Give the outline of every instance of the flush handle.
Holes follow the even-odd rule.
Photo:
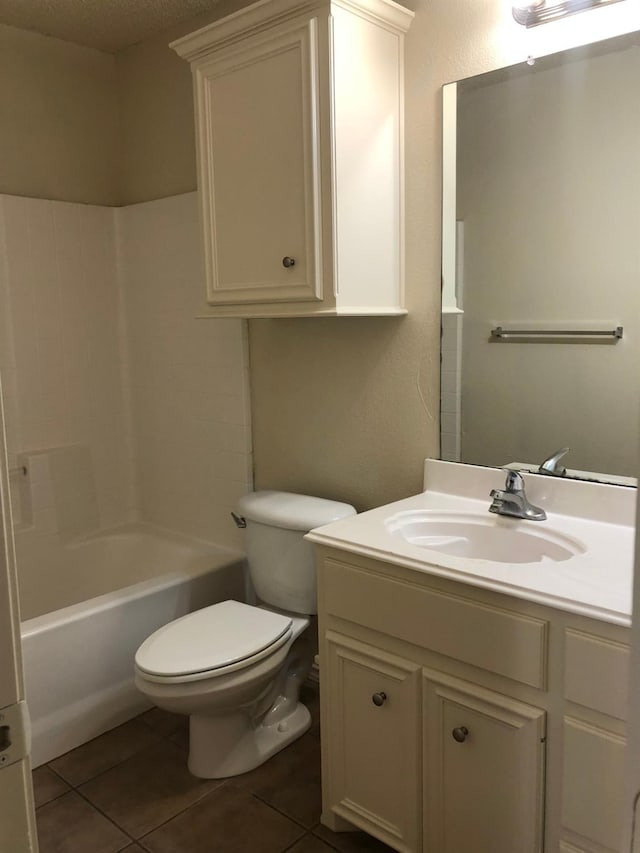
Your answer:
[[[232,511],[231,515],[235,523],[238,528],[242,529],[246,528],[246,519]]]

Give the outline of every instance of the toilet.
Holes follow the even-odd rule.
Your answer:
[[[310,726],[309,710],[299,702],[299,691],[312,665],[313,647],[305,635],[311,616],[317,612],[315,563],[311,545],[302,538],[312,528],[355,514],[355,509],[348,504],[304,495],[273,491],[252,492],[240,499],[235,522],[244,528],[249,572],[258,601],[256,605],[229,600],[195,611],[160,628],[144,641],[135,655],[135,680],[137,688],[159,708],[189,716],[189,771],[200,778],[223,778],[244,773],[256,767],[304,733]]]

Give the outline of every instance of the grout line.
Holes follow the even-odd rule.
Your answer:
[[[169,734],[161,732],[148,723],[140,719],[146,712],[133,719],[140,721],[148,729],[158,736],[159,742],[137,751],[76,785],[72,784],[49,764],[43,765],[69,788],[48,802],[52,802],[71,792],[77,793],[88,805],[123,833],[128,840],[127,845],[135,843],[148,853],[153,853],[143,840],[159,829],[200,803],[205,799],[225,787],[232,787],[249,795],[271,810],[284,818],[301,830],[301,835],[290,845],[283,849],[280,853],[286,853],[306,836],[314,836],[333,849],[339,850],[322,838],[315,836],[313,829],[317,823],[310,827],[297,818],[288,814],[248,788],[233,783],[239,777],[231,777],[221,780],[214,780],[219,782],[192,802],[145,833],[140,838],[136,838],[79,789],[80,788],[131,759],[142,754],[147,749],[157,748],[160,742],[164,742],[179,747],[171,738],[177,734],[177,730]],[[44,803],[39,808],[48,804]]]
[[[113,825],[128,837],[127,847],[133,842],[142,844],[141,840],[132,836],[130,832],[118,823],[81,791],[80,787],[89,783],[134,757],[158,746],[158,742],[143,748],[117,762],[113,765],[103,770],[75,785],[68,781],[48,764],[44,765],[70,788],[49,802],[52,802],[69,793],[76,793],[96,811],[104,817]],[[221,780],[220,784],[205,792],[193,802],[147,832],[143,837],[148,836],[159,828],[201,801],[207,796],[218,790],[226,784],[227,780]],[[171,741],[169,736],[161,734],[157,730],[153,730],[159,737],[159,742],[170,742],[179,749],[178,745]],[[48,804],[44,802],[41,807]],[[80,749],[83,745],[75,748]],[[145,850],[149,849],[144,845]]]
[[[301,836],[286,847],[282,849],[279,853],[285,853],[292,850],[303,840],[308,837],[312,838],[314,837],[309,830]]]
[[[294,823],[306,832],[310,832],[311,828],[305,824],[299,819],[291,815],[269,802],[258,794],[249,789],[238,786],[235,788],[249,794],[261,803],[285,818]]]
[[[161,828],[202,802],[203,800],[217,792],[227,785],[228,779],[223,779],[214,787],[208,790],[194,801],[166,819],[140,837],[134,840],[139,844],[143,845],[145,850],[149,850],[143,842],[143,840]],[[208,780],[211,781],[219,781],[217,780]]]
[[[122,827],[99,807],[85,796],[79,789],[74,789],[74,793],[75,793],[92,807],[91,808],[100,814],[121,832],[125,834],[129,840],[127,847],[132,842],[137,840],[132,836],[130,832]],[[120,848],[122,851],[124,848]]]
[[[331,850],[336,850],[340,853],[340,848],[333,845],[330,841],[319,835],[313,830],[322,825],[318,822],[310,831],[312,836],[328,846]]]

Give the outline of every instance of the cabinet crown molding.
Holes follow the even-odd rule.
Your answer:
[[[416,13],[390,0],[295,0],[260,0],[220,20],[216,21],[170,43],[169,47],[181,57],[192,63],[210,54],[212,49],[225,47],[237,40],[293,18],[321,11],[331,12],[332,7],[339,7],[360,15],[399,33],[406,33]]]

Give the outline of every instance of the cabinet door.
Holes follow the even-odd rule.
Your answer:
[[[562,807],[562,822],[565,833],[578,836],[578,843],[590,842],[600,851],[619,851],[624,825],[624,785],[626,740],[621,736],[571,717],[564,717],[564,773]]]
[[[466,682],[427,670],[424,683],[425,743],[424,759],[425,787],[424,829],[427,853],[515,853],[540,853],[543,843],[543,804],[545,712]]]
[[[310,300],[322,298],[322,285],[320,253],[321,202],[318,157],[318,111],[317,20],[313,19],[272,28],[266,35],[253,36],[199,64],[195,72],[199,168],[208,302],[215,304]]]
[[[420,764],[419,669],[415,664],[333,633],[328,633],[328,679],[322,682],[321,689],[326,692],[324,708],[328,710],[328,724],[322,730],[328,739],[324,772],[325,808],[382,840],[397,850],[412,853],[420,849],[420,826],[419,809],[421,793]]]

